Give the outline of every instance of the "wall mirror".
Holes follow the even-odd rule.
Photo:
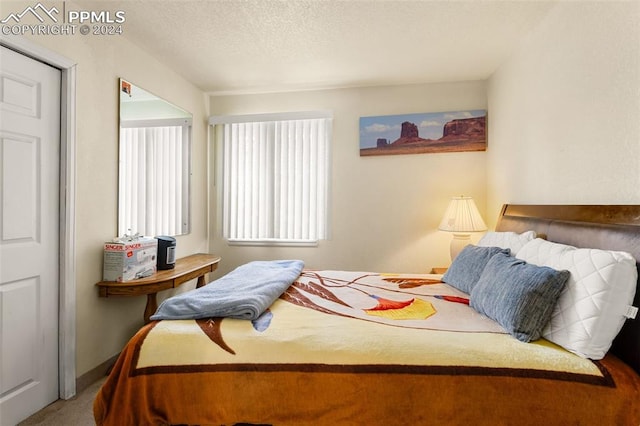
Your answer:
[[[151,236],[165,235],[172,236],[190,233],[190,179],[192,114],[158,97],[123,79],[119,80],[119,155],[118,236],[137,234]]]

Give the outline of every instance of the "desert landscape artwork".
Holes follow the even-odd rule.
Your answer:
[[[468,110],[464,111],[456,111],[365,117],[360,117],[360,156],[453,152],[476,151],[485,151],[487,145],[486,120],[487,110]]]

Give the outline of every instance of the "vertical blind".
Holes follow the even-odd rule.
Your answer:
[[[328,155],[332,119],[326,118],[231,123],[223,124],[223,236],[231,241],[264,242],[316,242],[327,237]]]
[[[189,231],[184,229],[188,225],[185,220],[188,216],[188,197],[182,197],[188,189],[189,141],[189,125],[176,126],[122,127],[120,131],[120,170],[121,174],[119,192],[119,234],[176,235]]]

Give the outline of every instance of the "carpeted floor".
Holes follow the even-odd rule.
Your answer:
[[[94,398],[98,390],[106,378],[103,378],[88,387],[71,399],[65,401],[59,400],[51,404],[17,425],[20,426],[30,426],[34,425],[53,426],[90,426],[95,425],[92,408]]]

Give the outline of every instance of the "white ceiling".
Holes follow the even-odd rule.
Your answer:
[[[386,85],[487,79],[518,46],[529,31],[539,23],[556,3],[543,1],[500,1],[486,0],[464,1],[373,1],[301,0],[157,1],[109,1],[107,10],[124,10],[127,19],[123,26],[125,37],[173,69],[204,91],[217,94],[266,92],[341,87]],[[85,6],[95,2],[81,2]]]

